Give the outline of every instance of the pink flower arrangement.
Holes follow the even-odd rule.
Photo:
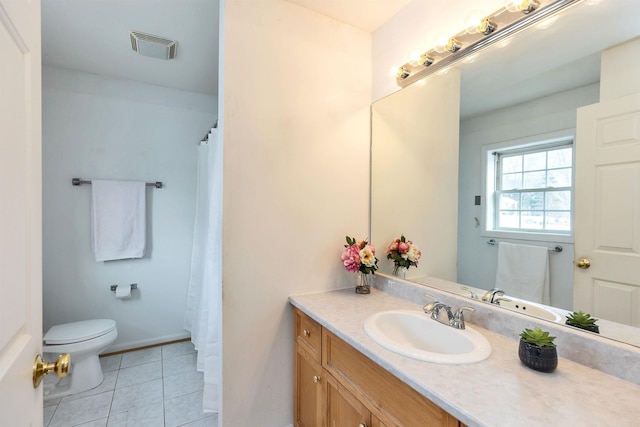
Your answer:
[[[365,274],[375,274],[375,272],[378,268],[377,264],[378,260],[375,256],[375,249],[372,244],[368,244],[366,240],[360,240],[358,243],[353,237],[346,236],[346,244],[341,256],[342,261],[348,272],[355,272],[359,271]]]
[[[408,269],[411,266],[417,266],[421,255],[420,250],[414,245],[412,241],[406,239],[404,235],[399,238],[395,238],[387,248],[387,259],[393,260],[394,264],[394,271],[401,267]]]

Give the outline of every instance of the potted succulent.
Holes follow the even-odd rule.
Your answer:
[[[556,347],[554,342],[555,337],[549,335],[549,333],[537,327],[533,329],[526,329],[520,334],[519,353],[519,358],[524,365],[532,369],[543,372],[551,372],[556,369],[558,362]]]
[[[566,316],[566,324],[572,326],[592,332],[599,333],[599,326],[595,323],[599,320],[590,316],[590,314],[579,311],[578,312],[574,312]]]

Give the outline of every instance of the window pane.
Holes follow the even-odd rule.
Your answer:
[[[568,167],[572,166],[572,148],[571,147],[550,151],[548,154],[548,168],[555,168]]]
[[[544,221],[543,223],[544,217],[543,212],[522,211],[521,216],[521,227],[524,229],[540,229],[540,230],[544,228]]]
[[[522,209],[525,210],[544,210],[544,192],[525,192],[527,193],[522,193],[521,197]]]
[[[500,194],[499,201],[499,210],[515,210],[519,209],[520,199],[520,194],[516,193],[506,193]]]
[[[502,172],[505,173],[522,172],[522,156],[517,156],[503,157],[502,162]]]
[[[520,146],[508,147],[499,157],[499,164],[495,171],[500,175],[488,177],[496,185],[497,197],[491,199],[495,209],[494,228],[507,231],[517,231],[517,230],[566,234],[572,231],[571,216],[573,189],[573,145],[562,146],[542,143],[528,148]]]
[[[514,211],[499,211],[499,228],[520,228],[519,219],[519,215],[520,215],[518,211],[512,212]]]
[[[571,208],[571,191],[555,191],[546,193],[546,210],[565,210],[569,211]]]
[[[559,169],[553,170],[548,171],[548,181],[547,185],[550,187],[569,187],[573,184],[571,183],[572,169],[570,168],[563,169]]]
[[[501,188],[504,190],[522,189],[522,173],[510,173],[508,174],[504,174],[502,178],[502,183]]]
[[[545,228],[549,230],[566,231],[571,231],[571,221],[570,212],[547,212],[545,218]]]
[[[539,171],[537,172],[528,172],[523,174],[523,189],[543,188],[546,187],[546,171]]]
[[[524,170],[527,171],[537,170],[541,170],[546,168],[546,152],[540,152],[538,153],[533,153],[524,155]]]

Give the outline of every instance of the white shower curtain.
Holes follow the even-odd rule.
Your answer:
[[[197,370],[204,372],[203,411],[208,412],[218,412],[220,408],[221,354],[221,345],[222,245],[222,175],[223,156],[222,147],[218,140],[217,129],[212,129],[207,142],[202,142],[198,148],[198,174],[193,248],[192,253],[191,271],[185,318],[185,329],[191,332],[191,339],[197,351]]]

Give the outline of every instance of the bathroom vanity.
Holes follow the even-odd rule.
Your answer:
[[[371,295],[357,295],[350,289],[292,296],[289,300],[294,307],[295,351],[295,368],[294,412],[296,426],[470,426],[498,426],[605,425],[634,426],[640,418],[640,386],[561,357],[556,371],[551,374],[538,373],[523,366],[518,357],[518,336],[502,335],[474,324],[474,317],[485,305],[476,306],[476,313],[468,314],[467,323],[489,341],[492,351],[487,359],[477,363],[459,365],[424,362],[397,354],[380,346],[367,335],[363,327],[365,320],[376,313],[387,310],[422,310],[422,304],[373,288]],[[425,288],[400,282],[398,286],[409,287],[414,296]],[[529,322],[529,318],[513,313],[513,323]],[[562,339],[557,345],[571,345]]]
[[[295,339],[295,365],[294,419],[297,426],[357,426],[380,427],[400,425],[409,426],[459,427],[464,425],[455,418],[387,371],[301,311],[297,307],[294,311]]]

